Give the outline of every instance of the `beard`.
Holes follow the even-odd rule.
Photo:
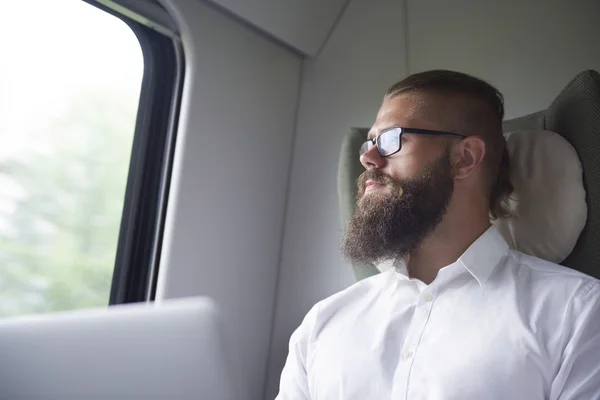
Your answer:
[[[359,191],[354,214],[348,225],[342,244],[342,252],[350,262],[375,265],[383,261],[405,257],[418,247],[428,235],[432,233],[443,219],[454,190],[453,173],[448,150],[441,157],[425,169],[418,177],[402,180],[396,180],[375,169],[365,171],[358,180]],[[386,186],[365,194],[365,183],[370,180]]]

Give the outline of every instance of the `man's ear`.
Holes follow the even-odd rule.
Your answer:
[[[485,155],[486,146],[484,140],[477,136],[468,136],[455,145],[452,152],[453,159],[454,175],[454,179],[465,179],[478,169],[482,163]]]

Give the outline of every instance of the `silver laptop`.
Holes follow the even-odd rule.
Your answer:
[[[0,320],[0,399],[54,400],[87,399],[127,400],[136,399],[178,399],[239,400],[236,386],[230,375],[222,343],[216,309],[213,303],[205,297],[166,301],[156,304],[138,304],[113,307],[108,309],[79,311],[37,316]]]

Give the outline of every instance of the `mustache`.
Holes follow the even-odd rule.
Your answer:
[[[369,169],[362,173],[359,177],[357,181],[357,185],[359,190],[364,189],[367,181],[373,181],[373,182],[385,185],[392,185],[396,183],[396,181],[390,177],[379,170],[375,169]]]

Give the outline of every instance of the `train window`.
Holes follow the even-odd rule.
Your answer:
[[[0,46],[3,52],[0,64],[0,225],[0,317],[83,308],[150,299],[164,214],[173,139],[173,124],[180,71],[175,40],[93,1],[71,0],[23,0],[6,2],[0,15]],[[148,117],[156,107],[164,106],[152,123]],[[167,60],[152,57],[157,48]],[[169,93],[157,101],[161,90]],[[167,72],[158,78],[161,68]]]

